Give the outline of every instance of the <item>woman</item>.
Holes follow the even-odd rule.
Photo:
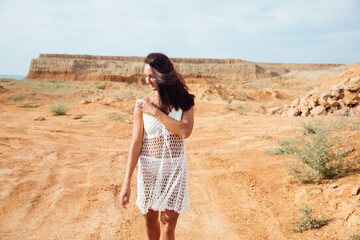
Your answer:
[[[192,131],[194,122],[194,95],[188,93],[188,89],[182,77],[176,70],[168,57],[160,53],[151,53],[145,59],[144,73],[146,77],[146,81],[152,92],[142,99],[136,101],[134,112],[133,135],[130,147],[127,167],[124,181],[120,195],[120,202],[125,209],[129,201],[131,190],[130,185],[131,177],[137,163],[139,161],[137,181],[137,197],[136,204],[144,216],[145,220],[148,239],[175,239],[175,227],[180,213],[184,213],[190,210],[187,191],[187,165],[185,143],[185,138],[189,137]]]

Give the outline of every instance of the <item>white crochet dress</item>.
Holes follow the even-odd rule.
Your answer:
[[[173,210],[179,213],[184,213],[190,210],[187,189],[187,164],[185,140],[179,136],[173,133],[169,130],[157,119],[153,116],[143,113],[144,128],[145,132],[145,137],[143,141],[141,153],[138,162],[137,187],[137,198],[136,203],[142,214],[146,214],[150,208],[156,211]],[[173,108],[168,115],[176,120],[181,121],[183,111],[180,107],[177,111]]]

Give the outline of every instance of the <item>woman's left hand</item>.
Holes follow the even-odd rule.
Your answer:
[[[135,107],[139,110],[150,115],[154,116],[156,112],[158,109],[158,108],[151,104],[146,100],[145,99],[141,99],[141,100],[136,101],[136,103]]]

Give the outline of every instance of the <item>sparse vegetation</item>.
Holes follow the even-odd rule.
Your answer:
[[[110,115],[110,119],[116,121],[125,122],[125,120],[122,115],[119,115],[121,114],[114,112],[112,112],[108,115]]]
[[[88,83],[86,82],[82,82],[74,81],[74,82],[55,80],[45,80],[33,79],[29,79],[17,80],[11,79],[7,81],[9,85],[23,86],[30,87],[34,89],[30,94],[31,95],[42,94],[46,91],[51,92],[55,92],[60,93],[72,90],[76,90],[79,89],[79,84],[81,89],[88,88],[89,88]]]
[[[236,93],[234,97],[234,99],[242,101],[246,101],[247,99],[246,93],[245,95],[244,93],[240,91]]]
[[[310,229],[314,229],[319,228],[327,224],[328,222],[325,220],[321,220],[313,219],[311,215],[312,212],[310,204],[306,205],[305,204],[304,208],[300,208],[298,209],[302,215],[303,216],[298,217],[297,220],[293,220],[293,224],[296,226],[292,229],[294,232],[302,232]]]
[[[268,139],[273,137],[266,132],[264,132],[261,136],[262,139]]]
[[[83,119],[81,120],[79,121],[81,122],[85,122],[83,123],[88,122],[92,122],[92,120],[90,119]]]
[[[289,171],[299,182],[306,183],[320,182],[323,178],[333,178],[337,176],[342,176],[357,163],[358,163],[359,159],[345,160],[354,149],[352,145],[342,146],[342,139],[339,137],[338,132],[333,129],[330,124],[325,123],[323,120],[314,124],[303,125],[305,136],[300,141],[300,149],[294,149],[295,161],[289,161],[286,163]]]
[[[49,106],[49,110],[53,115],[57,116],[61,115],[65,115],[68,109],[67,105],[65,103],[61,102],[57,102],[53,103],[53,104]]]
[[[105,89],[105,85],[98,85],[97,84],[96,89],[100,89],[101,90]]]
[[[21,101],[27,98],[28,97],[23,94],[21,92],[20,94],[14,95],[9,97],[10,100],[19,101]]]
[[[237,104],[237,109],[236,109],[239,115],[246,115],[245,109],[243,105],[239,104],[238,106]]]
[[[265,153],[269,154],[278,155],[293,154],[295,151],[294,146],[295,140],[279,140],[278,143],[279,147],[277,148],[276,148],[265,150]]]
[[[230,98],[225,101],[227,101],[226,108],[227,110],[232,111],[233,109],[231,107],[232,98],[231,100]]]
[[[26,105],[21,105],[18,107],[25,108],[36,108],[40,106],[41,105],[32,105],[24,104]]]

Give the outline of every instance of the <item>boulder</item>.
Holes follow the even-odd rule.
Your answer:
[[[78,103],[84,105],[92,102],[91,101],[90,99],[85,99],[83,100],[82,100]]]
[[[77,114],[73,115],[70,117],[73,119],[80,119],[83,117],[81,115]]]
[[[303,112],[302,110],[301,116],[304,117],[308,117],[310,114],[310,110],[308,107],[306,110],[305,108]]]
[[[328,98],[327,101],[330,106],[333,107],[339,106],[339,105],[338,101],[337,101],[332,98]]]
[[[316,116],[326,114],[326,110],[325,107],[321,106],[318,106],[316,107],[310,111],[311,115]]]
[[[298,98],[294,100],[291,105],[291,108],[294,108],[298,106],[300,102],[300,99]]]
[[[308,98],[312,96],[316,93],[316,89],[312,90],[307,93],[305,98]]]
[[[38,116],[31,118],[35,121],[42,121],[46,119],[42,116]]]
[[[327,101],[328,98],[332,96],[331,95],[329,92],[325,92],[321,94],[318,101],[320,106],[326,107],[324,108],[330,107],[330,106]]]
[[[352,92],[347,90],[345,91],[344,92],[344,96],[343,100],[346,105],[352,105],[358,103],[358,93],[354,92]]]
[[[269,115],[273,115],[277,113],[281,108],[279,107],[272,107],[274,108],[269,108],[267,111],[267,112]]]
[[[339,91],[341,88],[339,84],[335,85],[332,85],[330,89],[332,90],[330,91]]]
[[[349,114],[348,110],[346,109],[340,109],[333,112],[334,117],[335,116],[348,116]]]
[[[291,108],[290,110],[289,108],[288,115],[289,117],[298,116],[300,112],[299,111],[297,108]]]
[[[342,99],[338,100],[338,102],[341,108],[344,108],[346,106],[344,101],[345,100]]]
[[[299,104],[307,105],[308,103],[306,99],[307,98],[300,98]]]
[[[300,104],[300,111],[303,112],[309,111],[309,109],[308,105],[302,104]]]
[[[308,105],[312,108],[315,108],[317,105],[317,100],[311,99],[310,99],[308,103],[310,104]]]
[[[340,95],[342,90],[339,85],[332,85],[330,95],[331,93],[331,96],[335,98],[339,98]]]
[[[351,91],[357,91],[359,89],[359,85],[356,83],[349,83],[344,86],[344,90]]]

